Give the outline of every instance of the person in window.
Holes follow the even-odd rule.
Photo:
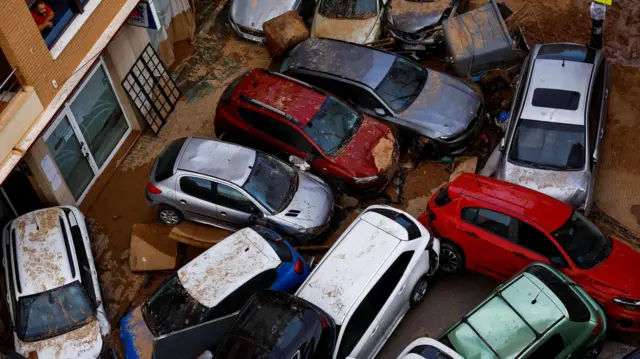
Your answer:
[[[52,9],[43,1],[38,1],[32,11],[32,15],[36,24],[44,37],[46,37],[51,30],[52,27],[54,26],[52,21],[55,15]]]

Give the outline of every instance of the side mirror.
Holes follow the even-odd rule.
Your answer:
[[[503,137],[500,142],[499,147],[499,149],[502,153],[505,150],[506,146],[506,141],[505,137]]]
[[[289,155],[289,162],[295,167],[302,171],[307,171],[311,168],[310,164],[301,158],[297,156],[293,155]],[[309,158],[312,158],[313,155],[309,155],[308,159]]]
[[[260,225],[265,226],[267,225],[267,221],[266,216],[262,213],[258,213],[260,214],[254,214],[250,216],[249,221],[252,225]]]
[[[550,260],[550,262],[554,267],[559,268],[568,268],[568,265],[565,260],[561,257],[552,257],[548,259]]]
[[[380,116],[384,116],[386,115],[386,111],[384,109],[380,108],[375,108],[374,111],[376,115]]]

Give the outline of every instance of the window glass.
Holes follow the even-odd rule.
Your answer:
[[[293,147],[305,153],[311,153],[314,148],[310,143],[300,132],[284,122],[258,112],[248,109],[239,107],[238,110],[239,115],[251,126],[275,139]]]
[[[585,127],[580,125],[574,125],[522,119],[517,126],[513,144],[510,150],[509,159],[514,162],[537,168],[553,170],[575,170],[584,168],[585,160]]]
[[[475,221],[476,216],[478,212],[478,208],[474,208],[468,207],[462,209],[461,218],[465,221],[473,224]]]
[[[594,267],[599,264],[607,258],[611,252],[613,245],[611,239],[606,236],[591,222],[579,213],[574,212],[564,224],[557,230],[552,233],[552,235],[576,265],[582,269],[589,269]]]
[[[580,98],[580,92],[555,89],[541,88],[536,88],[533,93],[532,105],[536,107],[541,107],[575,111],[578,107]]]
[[[597,140],[598,132],[598,127],[600,119],[600,114],[602,107],[604,84],[605,63],[603,63],[599,69],[595,79],[591,96],[589,108],[589,125],[590,147],[593,152],[595,144]]]
[[[322,15],[330,18],[353,19],[364,19],[374,17],[377,13],[377,0],[323,0],[321,3],[318,11]]]
[[[173,170],[176,160],[183,145],[187,138],[183,138],[170,143],[157,159],[156,162],[155,179],[157,182],[165,180],[173,175]]]
[[[246,191],[272,213],[278,213],[287,207],[297,190],[298,182],[298,175],[293,167],[273,157],[261,153],[257,153],[253,168],[247,180],[242,187]]]
[[[522,221],[518,221],[518,238],[517,243],[535,252],[548,258],[557,257],[561,257],[561,255],[557,248],[546,235],[534,227]]]
[[[407,230],[409,240],[419,238],[423,235],[420,230],[416,224],[409,218],[404,214],[393,210],[376,208],[371,210],[372,211],[380,214],[392,220],[400,225]]]
[[[470,222],[479,227],[487,231],[505,239],[509,239],[509,228],[511,221],[511,217],[497,212],[482,208],[465,208],[463,211],[463,219],[467,218],[474,218]],[[476,212],[475,216],[471,217],[472,212]]]
[[[331,96],[327,96],[317,113],[313,117],[306,125],[303,130],[326,154],[332,157],[336,156],[344,146],[348,143],[359,127],[362,121],[360,114],[341,101]]]
[[[97,300],[92,276],[86,249],[80,229],[77,225],[70,227],[73,242],[80,272],[81,281],[93,303],[97,305],[96,300]]]
[[[564,348],[564,342],[560,334],[556,334],[553,335],[545,342],[533,352],[529,358],[532,359],[545,359],[554,358],[561,353]]]
[[[437,348],[429,345],[418,345],[412,349],[409,353],[418,354],[424,358],[435,359],[450,359],[452,358]]]
[[[216,184],[211,181],[204,179],[196,177],[191,177],[185,176],[180,178],[180,187],[183,192],[189,195],[203,200],[215,203],[216,201],[215,192]]]
[[[428,74],[425,69],[409,60],[399,57],[397,57],[386,75],[380,83],[375,89],[376,94],[395,112],[401,112],[407,109],[414,101],[424,86],[427,80]]]
[[[233,188],[223,184],[217,184],[217,197],[216,202],[218,205],[246,213],[255,213],[259,212],[255,205],[243,194],[237,190]]]
[[[268,116],[246,108],[238,107],[237,110],[240,116],[252,127],[262,132],[268,133],[268,128],[279,125],[277,120],[272,118]]]

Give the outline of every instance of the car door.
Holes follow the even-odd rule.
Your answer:
[[[194,221],[215,224],[217,221],[217,207],[215,203],[216,191],[216,183],[206,178],[193,174],[195,175],[183,175],[178,178],[177,185],[176,198],[178,202],[178,207],[186,218]]]
[[[552,257],[555,263],[566,263],[565,257],[558,248],[554,241],[541,229],[532,223],[528,223],[524,220],[515,219],[515,240],[519,248],[516,251],[527,260],[527,264],[534,261],[541,262],[548,264],[552,264]]]
[[[260,215],[264,214],[260,208],[251,200],[247,194],[242,191],[227,184],[217,183],[215,202],[217,206],[217,220],[221,225],[240,229],[252,225],[252,216]]]

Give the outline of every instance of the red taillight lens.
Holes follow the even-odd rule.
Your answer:
[[[319,315],[320,316],[322,328],[328,328],[329,326],[329,325],[325,318],[323,317],[325,316]]]
[[[295,263],[294,269],[295,273],[300,274],[302,274],[304,271],[304,266],[303,262],[299,259],[297,259]]]
[[[602,329],[602,322],[600,316],[597,316],[597,320],[596,325],[593,330],[592,329],[591,336],[592,336],[596,335],[600,333]]]
[[[150,182],[149,182],[147,186],[147,189],[150,193],[155,194],[161,194],[162,192],[161,190],[156,187]]]

